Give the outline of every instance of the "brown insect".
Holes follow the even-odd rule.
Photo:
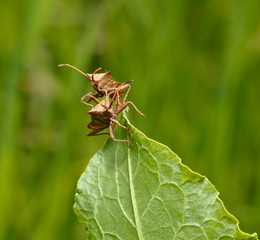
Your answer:
[[[104,69],[100,68],[96,69],[93,74],[87,74],[83,72],[77,68],[71,65],[67,64],[59,64],[58,67],[67,66],[72,68],[76,70],[85,76],[89,79],[92,85],[95,90],[89,93],[88,93],[81,98],[81,102],[92,107],[93,107],[93,105],[88,103],[93,99],[89,96],[96,93],[97,91],[97,94],[93,96],[96,98],[105,96],[110,95],[111,97],[112,93],[117,92],[118,95],[121,96],[124,94],[125,89],[129,88],[128,89],[127,93],[125,95],[123,102],[125,101],[128,94],[131,88],[130,84],[125,84],[134,81],[132,80],[128,81],[123,84],[114,80],[111,75],[111,72],[100,73],[96,73],[99,71]]]
[[[128,140],[124,140],[116,139],[114,133],[114,126],[112,125],[117,125],[129,131],[130,135],[132,136],[130,129],[120,124],[117,119],[116,120],[118,114],[120,113],[130,104],[133,106],[138,113],[146,118],[146,116],[138,110],[136,106],[130,101],[124,102],[121,104],[119,104],[119,96],[117,95],[117,91],[119,91],[121,86],[119,86],[115,93],[111,92],[110,94],[106,95],[104,99],[100,102],[95,96],[89,95],[90,98],[94,99],[98,104],[94,107],[87,113],[91,115],[91,121],[88,125],[88,128],[93,130],[86,135],[89,136],[93,136],[109,134],[114,141],[124,142],[128,142],[133,148],[133,144]],[[101,131],[107,128],[109,127],[109,133],[98,133]],[[112,106],[113,102],[115,102],[114,106],[114,110],[113,112]],[[114,94],[111,100],[110,99],[110,98],[112,94]],[[124,86],[125,83],[120,84]]]

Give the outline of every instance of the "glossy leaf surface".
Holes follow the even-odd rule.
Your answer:
[[[80,178],[77,188],[74,209],[80,220],[86,224],[89,239],[124,240],[142,239],[151,240],[167,240],[171,239],[190,240],[219,239],[223,240],[238,239],[258,239],[256,234],[246,234],[239,230],[237,219],[227,212],[222,202],[218,197],[218,192],[208,179],[192,171],[180,162],[180,158],[166,146],[148,138],[142,133],[131,125],[125,117],[119,120],[130,128],[134,135],[131,138],[125,129],[118,128],[116,132],[116,139],[129,139],[134,145],[134,149],[127,143],[116,142],[109,139],[102,149],[98,151],[90,161],[85,171]]]

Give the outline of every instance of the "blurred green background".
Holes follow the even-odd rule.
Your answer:
[[[17,1],[0,2],[1,37],[0,42],[0,78],[1,110],[0,125],[0,239],[36,240],[67,239],[85,239],[84,226],[78,222],[72,208],[77,180],[86,167],[88,161],[103,144],[108,136],[86,137],[89,108],[80,102],[80,98],[92,89],[88,80],[76,71],[68,68],[57,68],[57,64],[70,63],[84,71],[91,73],[100,66],[111,71],[115,80],[121,82],[134,79],[128,99],[133,101],[140,110],[147,115],[146,121],[131,108],[130,115],[131,122],[148,136],[167,145],[182,158],[183,163],[195,171],[207,176],[216,187],[227,209],[238,218],[242,230],[251,233],[256,231],[260,234],[260,113],[259,109],[260,97],[260,1],[192,0],[181,1],[129,0],[90,1],[76,0],[39,0]]]

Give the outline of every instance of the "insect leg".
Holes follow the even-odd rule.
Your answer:
[[[110,104],[110,108],[111,107],[113,102],[115,98],[117,98],[117,102],[121,107],[122,105],[120,101],[120,93],[118,92],[123,91],[127,88],[128,88],[127,93],[126,92],[125,96],[123,100],[123,104],[125,102],[127,95],[128,95],[131,88],[132,87],[128,84],[124,84],[128,82],[123,82],[118,88],[113,91],[112,89],[108,89],[112,92],[109,93],[111,94],[109,95],[114,94],[112,98],[112,100]],[[129,82],[133,81],[132,79],[131,81],[127,81]]]
[[[137,112],[138,113],[144,117],[145,119],[146,117],[146,116],[138,110],[136,106],[130,101],[129,101],[125,103],[121,106],[121,107],[116,113],[116,115],[123,111],[126,107],[130,104],[134,107]]]
[[[123,86],[122,89],[123,90],[127,88],[128,88],[128,89],[125,95],[123,100],[123,104],[124,104],[128,95],[131,88],[132,87],[128,84],[127,84]],[[120,105],[121,105],[121,104],[120,103]]]
[[[87,132],[87,136],[91,136],[104,135],[111,135],[108,133],[98,133],[101,131],[105,129],[106,128],[101,128],[103,129],[96,129],[88,133]]]
[[[121,124],[115,119],[111,118],[110,121],[123,128],[129,131],[130,135],[133,136],[133,135],[129,128],[128,128]]]
[[[95,107],[91,104],[89,103],[88,102],[89,99],[87,98],[91,98],[88,96],[96,92],[96,90],[93,91],[85,95],[81,98],[81,102],[91,107],[91,108]],[[83,101],[87,99],[88,99],[87,101]]]
[[[122,142],[128,142],[133,148],[133,144],[128,140],[122,140],[116,139],[114,135],[114,131],[112,121],[110,123],[110,134],[111,138],[115,141]]]

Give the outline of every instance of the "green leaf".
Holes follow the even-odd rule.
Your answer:
[[[257,234],[246,234],[239,229],[237,219],[226,210],[222,202],[218,197],[218,193],[208,179],[192,171],[186,166],[182,164],[180,158],[166,146],[148,138],[141,132],[131,125],[125,116],[119,120],[129,127],[135,136],[131,137],[125,129],[117,127],[116,138],[121,139],[129,139],[134,145],[133,149],[128,143],[116,142],[109,139],[102,149],[98,151],[90,161],[85,171],[80,178],[77,187],[74,209],[80,220],[85,223],[89,234],[87,239],[126,240],[144,239],[151,240],[167,240],[171,239],[190,240],[219,239],[223,240],[238,239],[257,239]]]

